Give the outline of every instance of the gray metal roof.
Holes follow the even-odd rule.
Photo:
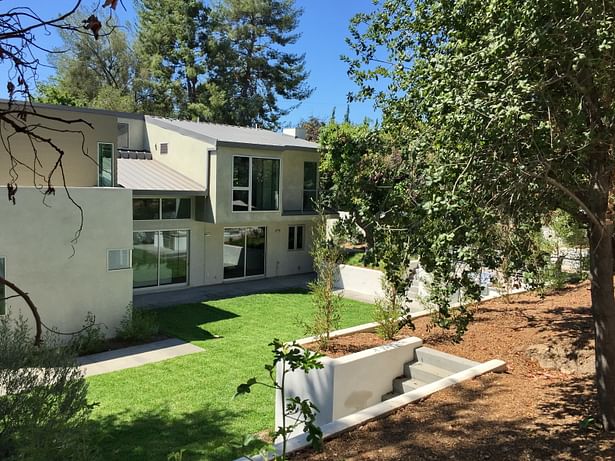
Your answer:
[[[118,184],[125,188],[140,192],[163,193],[189,193],[193,195],[206,195],[207,191],[204,186],[180,173],[166,165],[158,161],[145,158],[117,158]]]
[[[150,116],[145,115],[146,122],[191,137],[202,140],[214,145],[222,145],[242,147],[266,147],[278,150],[317,150],[319,146],[313,142],[280,133],[262,129],[241,127],[219,124],[176,120]]]

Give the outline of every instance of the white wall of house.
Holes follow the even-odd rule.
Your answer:
[[[6,258],[6,278],[27,292],[38,307],[43,321],[49,326],[53,326],[63,331],[74,331],[80,329],[88,311],[95,313],[97,322],[102,322],[108,327],[107,334],[113,335],[132,299],[132,269],[107,271],[107,250],[112,249],[132,249],[132,225],[131,190],[104,188],[70,188],[71,197],[82,207],[84,215],[83,230],[73,249],[71,242],[80,223],[79,210],[69,200],[63,190],[58,190],[55,196],[47,196],[43,204],[43,195],[34,188],[20,187],[16,199],[18,204],[12,205],[6,200],[0,200],[0,216],[2,231],[0,235],[0,256]],[[29,311],[21,299],[14,298],[7,301],[7,306],[16,316],[21,312],[27,319],[32,320]]]
[[[160,127],[151,123],[146,123],[146,133],[147,139],[146,146],[152,154],[154,159],[163,163],[205,187],[207,186],[208,168],[208,149],[214,149],[214,146],[201,140],[178,133],[172,130]],[[168,143],[168,154],[160,154],[160,143]]]
[[[35,131],[40,136],[52,138],[55,144],[65,150],[66,154],[63,158],[63,164],[68,186],[83,187],[96,186],[98,178],[97,156],[99,142],[117,144],[117,117],[103,113],[83,112],[76,110],[40,108],[39,111],[50,117],[75,121],[69,124],[33,116],[28,117],[28,124],[33,125],[39,123],[43,125]],[[34,152],[28,136],[19,133],[10,138],[11,153],[27,166],[16,164],[12,175],[10,159],[4,145],[0,142],[0,184],[7,184],[16,174],[18,187],[46,186],[38,176],[33,184],[33,174],[26,166],[34,167]],[[37,142],[36,147],[40,165],[36,165],[37,171],[44,175],[48,175],[58,158],[58,154],[53,148]],[[62,184],[62,173],[57,170],[52,181],[53,185],[58,189]],[[4,138],[9,135],[10,128],[4,124],[2,128]]]

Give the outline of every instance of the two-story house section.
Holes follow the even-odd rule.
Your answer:
[[[309,251],[314,214],[312,204],[318,193],[318,145],[297,137],[298,131],[291,135],[256,129],[174,120],[93,109],[34,104],[37,115],[21,121],[16,111],[16,123],[38,124],[38,133],[53,140],[64,152],[62,175],[54,176],[55,195],[44,196],[44,174],[53,168],[58,152],[43,143],[35,143],[9,126],[0,127],[4,143],[0,143],[0,182],[18,185],[15,205],[5,199],[0,201],[0,274],[24,289],[39,306],[43,321],[64,331],[78,331],[89,311],[113,334],[136,291],[164,290],[310,272],[313,266]],[[31,317],[24,302],[0,286],[0,316],[9,310]],[[59,120],[81,120],[68,126]],[[74,241],[75,231],[83,224],[78,240]]]
[[[118,185],[133,190],[133,245],[132,264],[135,290],[147,290],[216,284],[260,277],[272,277],[312,271],[312,262],[309,253],[311,226],[314,218],[313,201],[317,196],[318,145],[295,136],[258,129],[167,119],[145,116],[142,121],[131,119],[118,119],[123,138],[118,142]]]

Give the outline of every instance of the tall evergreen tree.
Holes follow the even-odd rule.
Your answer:
[[[211,83],[224,92],[225,102],[213,115],[215,121],[244,126],[258,125],[267,128],[279,128],[279,119],[295,107],[281,108],[280,100],[300,102],[310,96],[312,90],[307,84],[308,73],[305,69],[305,56],[283,50],[298,40],[299,34],[295,33],[302,10],[295,7],[294,0],[221,0],[212,10],[213,33],[201,38],[209,43]]]
[[[59,30],[63,44],[55,52],[50,54],[50,61],[56,70],[56,74],[46,83],[38,86],[38,100],[46,103],[83,106],[112,110],[131,111],[135,109],[134,95],[132,90],[136,64],[136,58],[130,46],[128,34],[111,20],[107,27],[110,32],[96,39],[91,34],[77,34],[69,30]],[[87,15],[84,10],[75,14],[73,21],[76,28]],[[58,53],[61,49],[66,52]]]
[[[207,55],[206,49],[201,46],[204,42],[199,40],[199,35],[203,34],[207,27],[208,10],[200,0],[140,0],[138,4],[139,25],[136,48],[139,61],[138,94],[140,108],[146,113],[184,118],[192,118],[207,115],[205,105],[199,103],[199,92],[206,69],[205,59]]]

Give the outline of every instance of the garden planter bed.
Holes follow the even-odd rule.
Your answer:
[[[329,346],[327,350],[319,351],[319,347],[317,342],[313,342],[303,345],[308,349],[319,352],[329,358],[335,358],[345,356],[353,353],[360,352],[375,347],[386,345],[410,336],[415,336],[414,331],[408,327],[403,327],[393,340],[387,340],[382,338],[374,331],[362,331],[346,335],[333,337],[330,341]]]

